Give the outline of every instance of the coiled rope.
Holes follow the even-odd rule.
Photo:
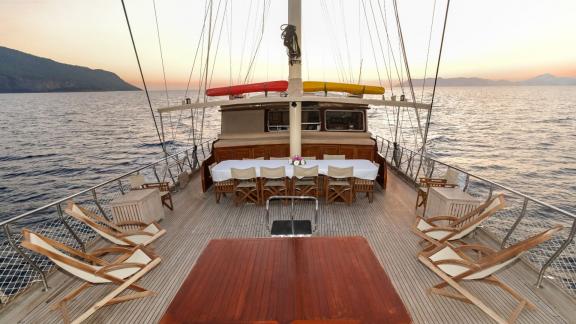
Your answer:
[[[290,61],[289,61],[292,66],[294,62],[298,61],[301,56],[301,52],[300,47],[298,41],[298,37],[296,33],[296,28],[294,25],[286,24],[281,26],[282,33],[281,36],[284,45],[287,49],[287,53]]]

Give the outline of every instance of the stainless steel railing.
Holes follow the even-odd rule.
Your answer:
[[[576,298],[576,246],[574,239],[576,232],[576,215],[570,212],[554,206],[504,185],[477,175],[472,174],[458,167],[440,161],[431,157],[400,146],[396,146],[390,141],[380,136],[375,136],[378,147],[378,153],[387,161],[388,165],[394,169],[413,185],[417,186],[421,177],[441,177],[449,167],[459,173],[459,179],[462,190],[474,196],[489,198],[497,191],[506,194],[507,208],[490,218],[482,228],[491,237],[499,242],[502,248],[509,244],[523,239],[530,235],[551,227],[556,224],[561,224],[570,229],[562,231],[561,235],[530,251],[526,258],[528,262],[538,273],[536,286],[540,287],[545,276],[553,281],[570,295]]]
[[[21,229],[25,227],[49,237],[54,238],[65,244],[85,251],[87,246],[94,243],[97,237],[90,228],[63,213],[61,205],[67,201],[72,199],[86,207],[111,219],[112,215],[109,204],[115,198],[126,193],[130,189],[127,177],[136,174],[141,174],[152,182],[170,182],[176,191],[178,180],[176,175],[185,172],[197,170],[204,159],[208,158],[211,153],[213,139],[209,139],[195,146],[182,150],[113,178],[25,213],[0,222],[3,232],[0,232],[0,303],[4,304],[8,303],[18,296],[36,282],[41,282],[45,290],[49,288],[48,276],[55,268],[54,264],[44,257],[31,253],[19,246],[22,240]]]

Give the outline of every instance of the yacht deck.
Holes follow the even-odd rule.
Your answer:
[[[441,281],[438,277],[418,261],[416,256],[420,248],[417,237],[410,232],[414,216],[415,191],[390,171],[387,191],[378,190],[371,205],[365,197],[358,196],[358,201],[350,207],[341,204],[325,205],[321,202],[317,236],[362,236],[367,239],[415,323],[463,323],[490,322],[490,318],[475,306],[427,293],[428,288]],[[159,321],[203,250],[212,238],[267,237],[269,233],[264,224],[265,209],[261,206],[246,205],[236,208],[230,199],[224,198],[216,205],[212,191],[204,194],[200,191],[200,176],[194,176],[186,188],[174,195],[175,212],[166,211],[166,218],[161,224],[168,233],[152,246],[162,258],[161,264],[138,282],[143,286],[157,292],[156,296],[103,308],[90,317],[87,322],[92,323],[155,323]],[[48,293],[34,292],[24,296],[1,316],[8,322],[57,323],[62,321],[59,312],[51,310],[51,305],[69,291],[81,283],[57,271],[48,280],[52,288]],[[497,274],[501,279],[537,305],[537,310],[524,310],[517,320],[521,323],[558,323],[569,322],[533,291],[532,271],[518,263]],[[464,283],[490,306],[509,316],[516,304],[515,300],[497,288],[475,283]],[[76,316],[110,291],[110,287],[101,286],[89,289],[69,305],[71,317]],[[307,218],[313,217],[313,208],[309,205],[302,204],[297,206],[297,213]],[[290,208],[277,206],[272,212],[273,219]]]

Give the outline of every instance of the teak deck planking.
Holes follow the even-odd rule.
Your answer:
[[[361,195],[351,207],[341,204],[321,205],[318,229],[314,236],[362,236],[366,238],[406,307],[414,323],[489,323],[490,319],[477,307],[457,301],[428,294],[427,290],[442,280],[418,261],[417,254],[421,249],[418,238],[409,230],[415,219],[414,206],[416,191],[390,172],[386,192],[378,189],[371,204]],[[247,205],[236,208],[229,197],[223,198],[219,204],[215,203],[212,190],[204,194],[200,189],[200,176],[196,174],[184,190],[174,195],[174,212],[166,210],[166,217],[160,224],[168,233],[152,245],[163,261],[139,282],[142,286],[159,293],[155,296],[141,300],[103,308],[89,318],[87,323],[157,323],[165,312],[209,241],[213,239],[232,238],[270,237],[264,223],[264,210],[261,206]],[[46,293],[36,290],[28,296],[24,296],[1,314],[0,319],[5,322],[38,323],[61,323],[60,313],[50,310],[50,306],[81,283],[60,272],[49,278],[50,290]],[[538,309],[522,312],[519,317],[517,323],[569,323],[553,308],[554,304],[541,299],[534,291],[533,271],[518,263],[498,273],[498,277],[518,291],[536,305]],[[511,312],[516,303],[497,288],[493,289],[466,283],[467,287],[489,304],[505,313]],[[109,290],[95,288],[68,305],[72,316],[79,314],[95,300],[101,299]],[[297,214],[308,218],[312,216],[312,207],[298,204]],[[279,206],[272,212],[273,219],[287,219],[287,214],[278,215],[283,209]]]

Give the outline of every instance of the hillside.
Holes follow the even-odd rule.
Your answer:
[[[49,59],[32,55],[15,50],[0,46],[0,93],[43,92],[64,92],[87,91],[131,91],[140,89],[125,82],[115,74],[111,72],[97,69],[95,70],[89,68],[60,63]]]
[[[549,86],[572,85],[576,85],[576,78],[564,77],[559,77],[549,74],[543,74],[530,79],[519,81],[497,80],[493,80],[473,77],[469,78],[438,78],[438,86],[514,86]],[[423,79],[413,79],[413,86],[422,86]],[[433,78],[426,78],[426,86],[432,86],[434,82]]]

